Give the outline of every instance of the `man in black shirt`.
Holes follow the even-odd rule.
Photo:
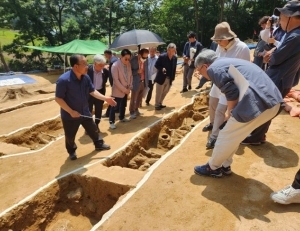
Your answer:
[[[174,43],[170,43],[167,48],[167,53],[165,53],[159,56],[156,62],[155,67],[157,69],[157,73],[156,77],[154,81],[156,83],[156,91],[155,106],[155,110],[160,110],[166,106],[162,104],[164,99],[170,88],[175,78],[177,61],[177,57],[175,56],[176,52],[176,46]]]

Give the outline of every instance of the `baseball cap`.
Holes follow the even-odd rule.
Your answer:
[[[275,8],[273,14],[277,16],[280,16],[280,13],[284,14],[285,16],[290,17],[299,16],[300,14],[300,1],[290,1],[282,8]]]

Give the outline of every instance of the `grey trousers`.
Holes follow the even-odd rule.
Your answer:
[[[217,108],[219,100],[219,98],[217,98],[210,96],[209,99],[209,109],[210,123],[213,124],[214,124],[215,112]]]
[[[215,139],[217,139],[220,129],[218,128],[221,126],[225,119],[225,114],[227,109],[227,105],[219,104],[219,102],[215,111],[213,127],[212,132],[210,136],[210,138]]]
[[[188,64],[184,64],[183,72],[184,70],[183,77],[183,89],[187,88],[187,86],[191,86],[192,78],[195,68],[194,67],[190,67]]]
[[[158,107],[161,105],[162,105],[163,101],[165,97],[169,91],[171,86],[170,81],[172,81],[168,78],[167,77],[162,85],[161,85],[157,83],[156,84],[156,93],[155,102],[155,106]]]
[[[140,82],[139,85],[139,87],[137,91],[131,91],[130,107],[129,108],[130,114],[132,114],[136,112],[140,106],[142,102],[142,99],[145,86],[143,85],[145,84],[144,82]]]

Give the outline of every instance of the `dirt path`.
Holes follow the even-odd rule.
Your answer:
[[[151,106],[140,109],[145,114],[129,123],[117,123],[117,130],[109,130],[107,118],[101,122],[100,129],[106,143],[112,146],[110,151],[95,152],[90,140],[81,127],[77,135],[78,161],[69,161],[64,146],[64,138],[59,138],[63,133],[61,128],[54,119],[50,124],[43,124],[39,127],[32,126],[58,114],[59,109],[54,100],[0,114],[0,134],[6,134],[25,126],[33,128],[11,135],[19,141],[23,138],[32,142],[6,143],[7,139],[0,141],[0,170],[1,189],[0,194],[0,212],[17,203],[51,181],[77,169],[82,170],[71,179],[62,180],[39,194],[34,201],[20,208],[20,212],[15,215],[11,222],[22,219],[22,211],[26,212],[24,217],[28,222],[16,229],[37,230],[28,226],[31,221],[41,230],[56,230],[63,226],[70,230],[88,230],[100,220],[103,214],[111,208],[118,200],[122,200],[130,190],[134,189],[147,172],[123,167],[123,156],[142,154],[148,155],[148,159],[142,156],[135,160],[136,164],[147,159],[147,164],[161,154],[153,143],[157,142],[157,136],[172,134],[183,138],[184,126],[175,131],[171,129],[174,124],[183,123],[181,117],[188,118],[187,114],[167,120],[156,129],[148,129],[145,134],[135,139],[132,144],[123,151],[118,151],[144,128],[152,124],[167,114],[189,103],[195,91],[191,91],[184,94],[179,93],[182,87],[182,78],[179,74],[164,102],[168,107],[158,112]],[[300,210],[297,205],[281,206],[273,203],[269,198],[270,192],[291,183],[299,164],[300,143],[295,137],[299,130],[298,119],[290,117],[285,111],[274,120],[268,135],[266,144],[258,147],[240,147],[234,161],[232,168],[234,172],[233,176],[222,179],[213,179],[195,176],[193,170],[194,165],[205,163],[212,153],[204,148],[208,134],[201,131],[202,125],[194,131],[181,147],[156,169],[149,179],[128,201],[123,207],[118,210],[98,230],[250,230],[297,230],[300,224],[298,217]],[[38,82],[25,88],[30,93],[41,89],[46,90],[47,94],[32,94],[27,97],[1,104],[0,109],[13,106],[29,100],[39,100],[53,95],[54,84],[57,76],[34,77]],[[119,152],[118,158],[112,160],[105,158],[115,152]],[[72,199],[72,209],[65,203]],[[199,82],[193,78],[193,88]],[[5,90],[0,88],[0,95],[4,96]],[[27,155],[15,155],[27,151]],[[193,111],[202,110],[200,106]],[[103,161],[109,161],[103,166]],[[36,211],[38,217],[33,216]],[[76,199],[77,196],[83,200]]]
[[[193,91],[186,93],[183,97],[178,93],[181,89],[181,79],[178,78],[174,85],[167,96],[165,104],[169,107],[158,112],[154,110],[154,106],[144,107],[140,110],[145,114],[129,123],[117,123],[117,130],[109,130],[109,124],[107,118],[102,121],[100,127],[102,134],[106,143],[110,144],[112,148],[109,151],[95,152],[92,144],[88,136],[84,135],[84,130],[80,127],[77,137],[78,150],[77,153],[79,159],[73,162],[68,160],[68,156],[64,147],[64,139],[60,139],[41,151],[36,151],[30,154],[0,159],[0,180],[3,185],[7,185],[0,192],[0,212],[16,203],[53,179],[85,165],[92,163],[109,155],[120,148],[142,129],[148,126],[172,111],[172,110],[177,109],[191,101],[191,96],[197,92]],[[29,126],[35,123],[39,123],[56,115],[60,108],[52,101],[33,106],[26,107],[7,113],[0,113],[1,133],[4,134],[25,126]],[[29,149],[21,146],[9,145],[0,141],[0,147],[4,148],[2,152],[5,154],[9,154],[27,151],[35,147],[36,143],[31,144]],[[35,88],[30,86],[31,91],[38,89],[42,86],[38,83]],[[45,85],[48,89],[54,84],[49,82],[50,86]],[[62,128],[56,134],[63,134]],[[32,95],[30,100],[34,100],[36,96]],[[42,85],[46,81],[42,77]],[[198,84],[196,78],[193,85]],[[20,117],[27,118],[23,120],[18,119]],[[20,100],[14,104],[20,104]],[[22,101],[28,101],[27,98]]]
[[[283,114],[276,118],[268,134],[269,143],[256,147],[252,146],[248,147],[240,146],[231,169],[235,172],[232,176],[219,179],[198,176],[193,173],[194,166],[205,163],[211,155],[211,151],[205,150],[206,134],[201,131],[201,126],[197,129],[179,149],[157,168],[149,179],[138,191],[97,230],[145,230],[166,230],[242,230],[299,230],[300,221],[299,220],[300,208],[298,204],[285,206],[277,204],[270,200],[269,196],[271,192],[291,183],[296,172],[299,168],[300,142],[291,134],[296,134],[299,127],[295,128],[295,123],[299,120]]]

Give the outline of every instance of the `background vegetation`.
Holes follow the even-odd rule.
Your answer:
[[[98,39],[103,42],[110,44],[116,36],[126,31],[134,29],[148,29],[160,35],[166,43],[173,42],[178,46],[178,54],[181,55],[187,32],[191,30],[196,31],[199,41],[209,48],[216,24],[222,21],[227,21],[241,40],[251,39],[255,37],[254,31],[259,32],[260,28],[257,22],[263,15],[271,15],[275,7],[281,7],[288,1],[280,0],[21,0],[0,0],[0,27],[8,30],[0,30],[0,54],[3,50],[10,58],[8,65],[13,71],[26,71],[34,69],[45,69],[47,65],[57,59],[63,60],[61,56],[56,54],[49,54],[47,58],[38,51],[29,51],[21,45],[48,45],[52,46],[64,44],[75,39]],[[3,64],[0,68],[7,69]],[[15,29],[17,33],[10,32]],[[161,51],[166,47],[160,47]]]

